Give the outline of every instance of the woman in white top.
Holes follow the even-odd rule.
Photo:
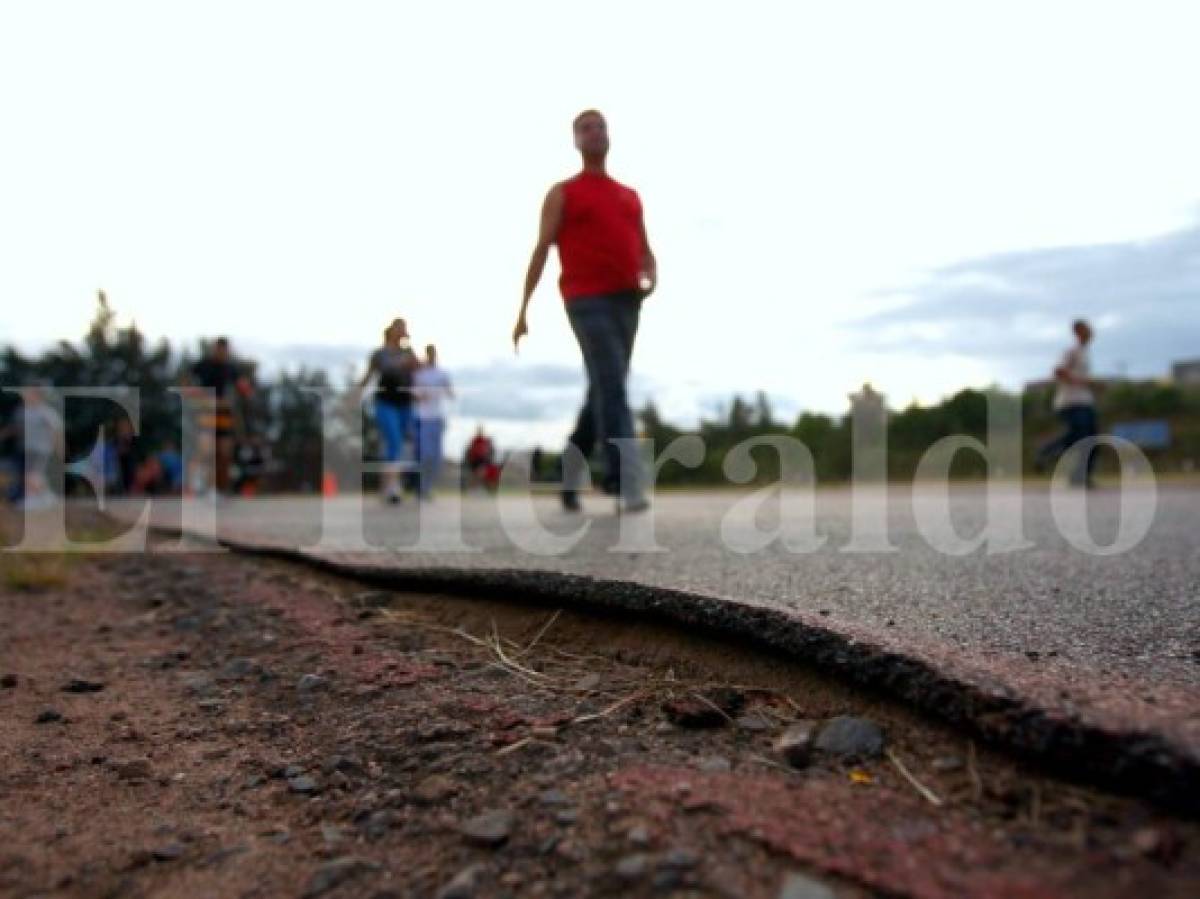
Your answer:
[[[445,426],[445,402],[455,395],[448,374],[437,365],[437,349],[433,344],[426,346],[426,359],[413,374],[413,389],[416,401],[420,474],[420,497],[425,500],[431,499],[433,485],[437,482],[443,463],[443,442]]]

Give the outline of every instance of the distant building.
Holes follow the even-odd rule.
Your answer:
[[[1200,358],[1175,362],[1172,366],[1172,380],[1178,385],[1200,386]]]

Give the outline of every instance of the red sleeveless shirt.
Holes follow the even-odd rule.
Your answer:
[[[642,207],[636,192],[605,175],[583,172],[563,183],[564,210],[557,238],[561,267],[560,289],[565,300],[583,297],[637,290],[643,262],[644,248],[641,232]]]

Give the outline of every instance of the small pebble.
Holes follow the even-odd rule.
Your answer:
[[[508,840],[514,823],[514,814],[505,810],[493,810],[469,819],[460,826],[460,831],[467,840],[474,844],[491,848],[500,846]]]
[[[762,717],[753,713],[738,717],[735,721],[736,726],[741,730],[749,732],[762,732],[768,730],[770,726],[768,722]]]
[[[313,778],[306,775],[302,775],[288,779],[288,787],[292,792],[304,795],[311,795],[320,792],[319,784]]]
[[[844,758],[872,759],[881,756],[885,743],[885,735],[876,723],[868,719],[850,716],[839,716],[828,721],[817,735],[814,744],[816,749]]]
[[[312,876],[303,894],[303,899],[314,899],[364,874],[378,871],[380,866],[362,859],[351,857],[343,857],[331,861],[317,869]]]
[[[320,675],[314,674],[304,674],[298,681],[295,688],[300,692],[311,692],[325,688],[328,684],[328,680]]]
[[[640,847],[647,847],[650,843],[650,836],[649,831],[646,825],[637,825],[628,831],[626,838],[633,845]]]
[[[696,867],[700,860],[699,855],[693,850],[682,848],[677,848],[669,851],[658,861],[658,867],[667,869],[684,870],[689,870]]]
[[[787,876],[778,895],[778,899],[835,899],[835,894],[829,887],[819,881],[799,873],[792,873]]]
[[[105,689],[105,683],[76,678],[71,680],[60,688],[62,692],[81,694],[99,692]]]
[[[437,893],[437,899],[473,899],[479,887],[479,882],[484,872],[484,865],[476,863],[462,870]]]
[[[615,868],[616,875],[621,881],[632,882],[642,879],[648,871],[650,863],[649,855],[637,853],[626,856],[619,860]]]
[[[793,768],[804,768],[810,763],[816,725],[813,721],[802,721],[790,725],[777,739],[775,745],[776,750]]]
[[[571,801],[567,795],[558,789],[550,789],[541,793],[538,798],[541,805],[552,807],[565,806],[570,805]]]
[[[151,854],[154,860],[160,862],[176,861],[184,855],[184,848],[178,843],[171,843],[153,850]]]

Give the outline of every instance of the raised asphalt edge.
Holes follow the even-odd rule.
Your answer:
[[[386,568],[336,561],[289,548],[222,538],[214,543],[239,554],[278,559],[373,586],[409,592],[425,591],[542,604],[595,612],[631,614],[668,625],[765,648],[824,673],[891,698],[980,739],[984,743],[1036,763],[1061,777],[1121,794],[1139,797],[1183,817],[1200,818],[1200,758],[1159,733],[1112,729],[1079,720],[1076,715],[1042,707],[1006,688],[984,687],[938,669],[929,662],[870,644],[779,611],[674,589],[580,575],[516,569]],[[181,533],[178,528],[152,526],[155,533],[213,544],[211,539]]]

